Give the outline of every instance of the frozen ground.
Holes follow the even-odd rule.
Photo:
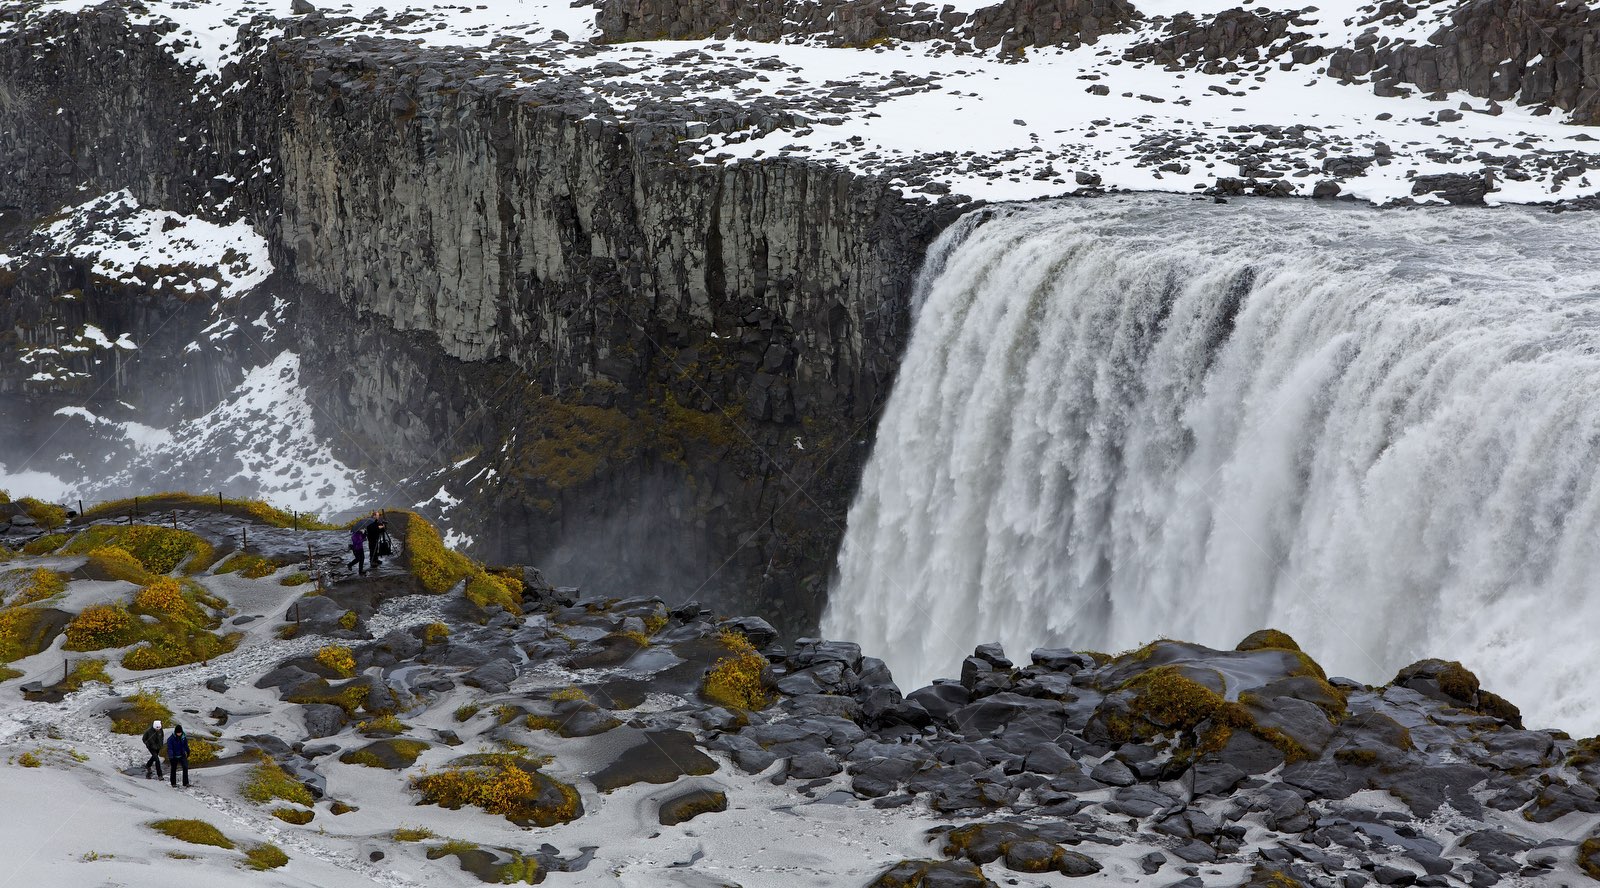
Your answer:
[[[1082,173],[1112,188],[1188,193],[1229,177],[1264,177],[1304,196],[1324,178],[1339,179],[1345,194],[1382,204],[1411,196],[1414,177],[1446,173],[1476,174],[1514,158],[1515,175],[1500,178],[1488,201],[1516,203],[1576,198],[1600,192],[1591,142],[1600,128],[1571,126],[1564,117],[1466,95],[1379,97],[1370,83],[1340,83],[1326,75],[1326,61],[1292,65],[1270,45],[1265,58],[1223,75],[1132,60],[1129,49],[1166,37],[1171,16],[1184,11],[1204,18],[1234,4],[1153,0],[1135,4],[1147,18],[1133,30],[1076,49],[1030,48],[1022,55],[980,51],[959,41],[895,42],[860,49],[715,39],[598,45],[592,6],[557,2],[425,3],[391,7],[365,1],[324,7],[326,15],[351,17],[332,32],[336,36],[378,35],[498,63],[492,77],[514,90],[564,75],[578,75],[601,117],[624,120],[643,103],[666,101],[704,113],[706,126],[689,125],[687,146],[703,164],[780,155],[811,157],[898,179],[904,193],[931,199],[948,191],[990,201],[1022,200],[1073,192]],[[214,78],[239,55],[236,29],[255,15],[288,16],[290,0],[152,0],[146,17],[178,23],[162,40],[203,78]],[[1369,30],[1385,46],[1423,44],[1454,6],[1421,4],[1409,20],[1356,0],[1339,0],[1303,9],[1283,1],[1251,8],[1259,13],[1298,13],[1289,37],[1306,46],[1345,47]],[[1325,173],[1323,161],[1347,156],[1378,158],[1361,173]],[[88,0],[53,0],[23,18],[82,8]],[[755,109],[758,122],[726,123],[728,107]]]

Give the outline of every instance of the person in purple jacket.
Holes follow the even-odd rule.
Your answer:
[[[349,547],[353,557],[349,567],[359,569],[359,575],[364,576],[366,572],[365,535],[360,528],[352,528]]]

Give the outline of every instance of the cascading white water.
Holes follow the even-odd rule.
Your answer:
[[[1517,210],[1388,211],[1247,200],[1224,205],[1142,196],[985,211],[993,218],[936,244],[915,329],[851,513],[823,632],[855,640],[886,659],[905,689],[954,672],[976,643],[999,640],[1015,658],[1042,644],[1118,650],[1164,635],[1225,647],[1268,625],[1288,631],[1333,672],[1377,683],[1424,655],[1460,660],[1539,724],[1600,731],[1600,642],[1600,217]]]

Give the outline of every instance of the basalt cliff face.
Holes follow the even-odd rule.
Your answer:
[[[925,245],[954,213],[954,203],[907,202],[882,182],[807,161],[781,159],[725,166],[690,165],[677,147],[694,111],[656,102],[621,122],[592,120],[590,103],[560,75],[512,95],[475,60],[445,59],[396,40],[325,40],[320,15],[243,44],[253,63],[230,67],[200,90],[159,41],[167,36],[111,5],[31,23],[0,43],[0,106],[6,115],[0,202],[19,229],[84,196],[126,187],[142,204],[204,214],[243,210],[266,239],[275,275],[261,288],[287,306],[272,343],[297,350],[319,428],[350,462],[368,469],[373,503],[444,492],[435,504],[462,501],[451,522],[493,560],[548,564],[575,581],[604,578],[780,615],[792,630],[815,623],[848,499],[907,332],[910,283]],[[25,266],[6,279],[8,324],[26,349],[49,343],[58,309],[45,303],[76,275],[85,324],[126,309],[115,282],[67,259],[64,268]],[[165,347],[128,358],[131,367],[92,366],[49,404],[115,399],[106,374],[133,385],[160,385],[178,350]],[[144,294],[149,310],[114,326],[153,336],[165,320],[179,345],[204,323],[184,318],[181,298]],[[266,338],[219,355],[207,375],[234,382]]]

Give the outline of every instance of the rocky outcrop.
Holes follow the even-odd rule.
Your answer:
[[[190,210],[196,193],[247,212],[268,239],[277,273],[269,292],[294,306],[286,338],[300,354],[320,425],[344,458],[390,480],[374,499],[428,498],[444,486],[465,502],[451,522],[494,559],[548,565],[565,581],[623,581],[773,613],[791,633],[816,621],[853,485],[909,326],[909,288],[924,247],[960,204],[907,201],[886,183],[810,161],[784,159],[719,166],[694,164],[678,143],[705,110],[647,101],[619,119],[597,120],[580,76],[556,74],[513,91],[476,61],[438,55],[397,40],[327,37],[338,22],[311,15],[244,43],[252,62],[199,86],[114,6],[50,19],[9,37],[0,89],[13,96],[51,89],[75,116],[49,128],[9,127],[0,157],[27,173],[0,198],[32,220],[63,197],[44,182],[64,163],[91,194],[138,182],[140,200]],[[95,120],[99,85],[108,66],[148,86]],[[85,134],[111,132],[125,119],[141,121],[112,140],[107,160],[78,159]],[[81,40],[41,69],[24,61],[66,31]]]
[[[1308,31],[1294,29],[1311,25],[1294,12],[1254,12],[1237,8],[1201,18],[1185,12],[1177,15],[1166,25],[1166,36],[1159,40],[1138,44],[1130,48],[1125,55],[1129,60],[1154,62],[1170,68],[1197,69],[1207,73],[1228,73],[1287,55],[1295,65],[1315,62],[1326,50],[1311,44],[1312,36]]]
[[[1502,102],[1557,108],[1571,112],[1574,123],[1600,123],[1600,55],[1595,48],[1600,22],[1590,7],[1553,0],[1473,0],[1460,6],[1425,43],[1380,41],[1375,32],[1357,37],[1353,46],[1336,49],[1329,58],[1328,75],[1343,79],[1369,78],[1381,94],[1396,94],[1407,83],[1422,93],[1437,94],[1460,91]],[[1416,15],[1404,3],[1383,3],[1366,24]]]
[[[1006,52],[1033,46],[1076,46],[1095,43],[1102,35],[1123,31],[1141,16],[1128,0],[1007,0],[969,14],[947,4],[907,3],[896,0],[769,0],[759,3],[740,3],[729,0],[694,0],[685,4],[669,0],[605,0],[599,7],[597,23],[606,42],[717,37],[767,41],[808,38],[833,46],[869,46],[888,40],[920,41],[938,39],[971,43],[981,50],[999,46]]]

